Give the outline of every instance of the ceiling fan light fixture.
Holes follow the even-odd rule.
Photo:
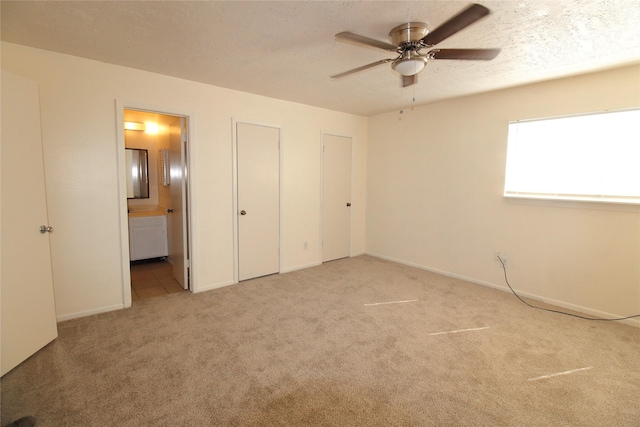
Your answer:
[[[398,61],[394,62],[392,66],[394,70],[404,76],[411,76],[416,74],[420,72],[424,67],[426,63],[425,59],[420,57],[402,59]]]

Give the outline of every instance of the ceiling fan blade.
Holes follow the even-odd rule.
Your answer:
[[[403,88],[414,84],[417,83],[417,74],[413,74],[415,75],[407,76],[402,76],[402,86]]]
[[[426,35],[421,41],[427,45],[433,46],[482,18],[490,13],[489,9],[479,4],[473,4],[468,7]]]
[[[398,47],[391,44],[373,39],[353,33],[349,32],[342,32],[335,35],[335,39],[339,41],[365,47],[371,47],[387,51],[396,52]]]
[[[430,51],[427,55],[429,58],[436,59],[465,60],[490,60],[496,57],[500,53],[500,49],[435,49]]]
[[[371,68],[393,61],[393,59],[383,59],[354,69],[341,73],[330,76],[332,78],[337,78],[344,77],[351,74]]]

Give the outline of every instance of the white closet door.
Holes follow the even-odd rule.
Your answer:
[[[240,281],[279,272],[279,204],[279,146],[280,132],[278,128],[242,123],[237,123],[237,163],[238,237],[238,276]]]
[[[322,262],[329,261],[350,256],[351,202],[351,138],[331,135],[324,135],[323,140],[322,222]]]
[[[57,331],[49,240],[51,232],[40,233],[40,226],[48,227],[43,161],[38,87],[36,83],[2,69],[1,115],[1,192],[2,196],[1,213],[1,315],[1,375],[9,371],[57,337]]]

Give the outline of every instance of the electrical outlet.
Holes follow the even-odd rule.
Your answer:
[[[303,244],[303,249],[306,250],[308,249],[308,243],[306,240]]]

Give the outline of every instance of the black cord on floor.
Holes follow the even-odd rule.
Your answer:
[[[599,321],[618,321],[625,320],[633,318],[640,317],[640,314],[625,317],[608,319],[604,318],[600,318],[588,317],[552,309],[548,309],[543,307],[536,306],[529,303],[520,297],[514,290],[511,286],[508,280],[507,276],[506,267],[503,260],[498,255],[497,258],[500,262],[504,273],[505,282],[513,294],[523,303],[529,307],[555,313],[574,317],[586,320]]]

